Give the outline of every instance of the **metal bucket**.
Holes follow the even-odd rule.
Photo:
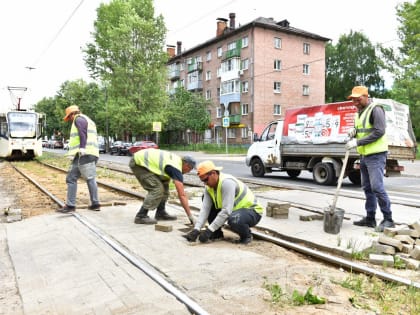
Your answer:
[[[332,234],[338,234],[340,231],[344,217],[344,213],[345,213],[344,209],[338,208],[337,208],[333,211],[332,212],[329,208],[324,210],[324,232]]]

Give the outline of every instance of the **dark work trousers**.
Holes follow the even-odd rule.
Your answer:
[[[261,220],[261,215],[257,213],[254,209],[243,208],[233,211],[229,217],[227,222],[233,232],[239,234],[241,240],[244,239],[249,238],[251,235],[250,227],[255,226]],[[209,224],[211,224],[219,213],[221,209],[216,209],[213,205],[208,217]],[[213,233],[214,237],[215,236],[222,232],[220,228]]]

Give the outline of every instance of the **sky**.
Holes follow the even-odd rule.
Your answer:
[[[96,10],[101,3],[107,3],[111,0],[1,0],[0,5],[0,36],[2,44],[0,59],[0,110],[4,111],[14,107],[20,98],[20,108],[29,108],[44,97],[54,97],[64,81],[82,79],[91,82],[84,63],[82,49],[92,40],[93,24],[96,18]],[[348,34],[350,30],[363,32],[373,44],[381,43],[388,47],[398,45],[396,7],[403,0],[325,0],[321,1],[307,0],[258,0],[214,0],[210,1],[196,0],[154,0],[155,13],[163,15],[168,31],[166,41],[166,45],[176,45],[177,41],[182,41],[182,50],[191,48],[216,36],[216,18],[229,18],[229,13],[236,13],[236,26],[246,24],[259,17],[271,17],[278,21],[287,19],[291,26],[329,38],[335,45],[341,35]],[[19,87],[10,93],[9,87]]]

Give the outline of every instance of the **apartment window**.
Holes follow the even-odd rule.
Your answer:
[[[247,36],[243,38],[242,39],[242,48],[248,47],[248,36]]]
[[[248,115],[248,111],[249,105],[247,103],[243,103],[241,106],[241,114],[244,115]]]
[[[248,138],[248,128],[244,127],[246,128],[241,128],[241,137],[244,138]]]
[[[180,71],[184,71],[184,63],[182,63],[184,62],[180,63]]]
[[[308,43],[303,43],[303,53],[306,54],[310,54],[310,44]]]
[[[177,86],[181,87],[185,87],[185,80],[183,79],[179,81],[179,85]]]
[[[310,68],[308,64],[303,64],[303,74],[305,75],[309,75],[310,73]]]
[[[303,85],[303,90],[302,92],[304,96],[309,96],[309,86],[307,85]]]
[[[276,115],[281,115],[281,105],[279,104],[274,104],[273,110],[273,114]]]
[[[276,59],[275,61],[274,59],[274,70],[279,71],[281,70],[281,60]]]
[[[207,51],[206,56],[206,61],[210,61],[211,59],[211,51]]]
[[[217,96],[220,96],[220,92],[221,90],[219,86],[217,89]]]
[[[218,57],[222,57],[223,52],[222,47],[218,47],[217,50],[217,55]]]
[[[238,128],[227,128],[227,134],[228,138],[232,139],[235,138],[236,138],[236,129]]]
[[[247,58],[248,59],[241,60],[241,69],[243,70],[247,70],[249,67],[249,59]]]
[[[279,38],[275,37],[274,40],[274,48],[279,49],[283,48],[282,47],[282,42],[281,38]]]
[[[232,42],[227,45],[227,50],[230,51],[228,50],[232,50],[236,49],[236,42]]]
[[[281,82],[277,81],[275,81],[274,84],[274,93],[281,93]]]
[[[206,79],[207,81],[211,80],[211,71],[206,71]]]
[[[239,81],[234,80],[230,80],[230,81],[223,82],[221,86],[221,94],[224,95],[234,93],[239,93],[240,88]]]
[[[211,90],[206,90],[206,100],[210,100],[211,98]]]
[[[222,107],[218,107],[217,109],[217,113],[216,114],[217,118],[221,118],[222,116]]]
[[[242,85],[241,89],[242,87],[242,93],[246,93],[248,92],[248,88],[249,86],[248,81],[244,81],[240,84]]]

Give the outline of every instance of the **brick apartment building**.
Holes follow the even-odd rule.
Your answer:
[[[325,45],[330,39],[292,27],[287,20],[277,22],[271,18],[258,18],[247,24],[235,27],[235,13],[230,13],[229,19],[217,19],[216,37],[185,51],[182,51],[182,42],[177,42],[177,46],[168,46],[167,50],[169,54],[168,69],[169,77],[168,92],[173,93],[177,87],[183,86],[188,91],[201,93],[207,99],[211,100],[212,105],[209,109],[212,123],[204,135],[204,142],[224,143],[226,134],[229,144],[249,144],[254,133],[260,134],[266,124],[273,120],[281,118],[287,108],[325,103]],[[229,127],[225,128],[227,121],[225,117],[229,117]]]

